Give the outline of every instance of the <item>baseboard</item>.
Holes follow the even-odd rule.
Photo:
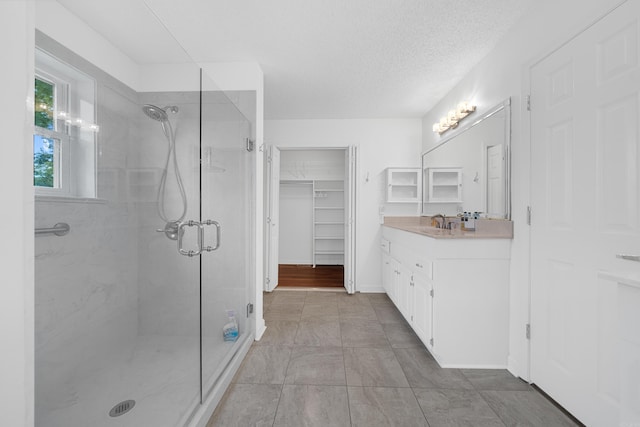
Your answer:
[[[264,319],[262,318],[263,319],[258,319],[256,323],[256,330],[255,339],[256,341],[260,340],[266,330],[266,324]]]
[[[443,364],[439,363],[440,367],[450,369],[498,369],[503,370],[507,368],[507,365],[481,364]]]
[[[358,285],[356,289],[356,292],[367,293],[386,293],[385,289],[381,286],[377,286],[375,285],[371,286],[363,285],[365,286],[359,285]]]
[[[200,408],[194,415],[188,427],[206,427],[217,406],[231,383],[233,378],[240,366],[251,346],[254,341],[253,333],[240,348],[229,364],[209,395]]]
[[[528,382],[530,381],[529,375],[528,374],[525,370],[521,369],[517,361],[510,356],[508,356],[507,363],[507,369],[511,374],[524,380]]]

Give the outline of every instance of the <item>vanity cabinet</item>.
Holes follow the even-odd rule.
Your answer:
[[[510,239],[438,239],[384,226],[382,236],[390,250],[383,253],[383,286],[396,306],[434,357],[442,367],[459,368],[503,368],[507,367],[508,345],[508,287]]]

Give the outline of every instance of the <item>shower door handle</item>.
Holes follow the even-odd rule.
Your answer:
[[[203,247],[203,251],[211,252],[212,251],[216,250],[220,247],[221,241],[221,228],[220,224],[216,221],[212,220],[207,220],[202,223],[207,226],[211,225],[215,226],[216,230],[216,242],[214,247],[209,246]]]
[[[191,257],[199,255],[202,253],[204,228],[203,224],[197,221],[189,220],[189,221],[180,223],[178,230],[178,250],[180,254],[186,256]],[[183,247],[183,237],[185,233],[184,227],[198,227],[197,238],[197,250],[185,250]]]

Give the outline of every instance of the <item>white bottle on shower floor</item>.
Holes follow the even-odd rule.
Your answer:
[[[234,310],[227,310],[228,322],[223,327],[223,335],[224,341],[236,341],[239,335],[238,324],[236,319]]]

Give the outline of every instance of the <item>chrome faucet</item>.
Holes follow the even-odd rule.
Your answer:
[[[441,223],[439,222],[436,223],[436,228],[446,229],[446,217],[442,214],[435,214],[437,215],[432,215],[431,218],[432,220],[436,218],[440,218],[442,222]]]

